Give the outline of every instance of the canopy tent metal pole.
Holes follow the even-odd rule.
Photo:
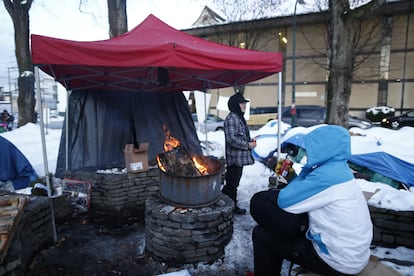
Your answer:
[[[282,92],[282,74],[280,71],[278,74],[279,79],[278,77],[278,133],[277,138],[278,136],[277,153],[277,158],[279,161],[281,154],[281,132],[282,114],[282,96],[281,98]]]
[[[204,105],[205,121],[204,127],[205,133],[206,149],[207,154],[209,154],[208,140],[207,127],[208,122],[207,120],[208,116],[207,103],[207,94],[206,96],[207,91],[208,90],[204,89]]]
[[[69,90],[67,90],[66,97],[66,101],[65,120],[65,169],[67,172],[68,168],[68,164],[69,160],[68,155],[68,147],[69,149],[68,137],[69,131],[68,133],[69,122],[68,124],[69,116],[68,118],[69,112],[69,98],[71,91]]]
[[[280,71],[278,74],[278,124],[277,143],[277,159],[278,163],[281,157],[281,133],[282,113],[282,74]],[[278,179],[276,176],[276,185],[278,185]]]
[[[41,96],[40,83],[39,70],[38,66],[35,66],[35,72],[36,88],[38,108],[38,112],[40,121],[40,126],[42,145],[43,156],[44,168],[45,180],[48,188],[47,192],[51,211],[52,223],[53,232],[54,238],[54,242],[56,242],[57,238],[55,220],[53,204],[53,201],[51,197],[52,195],[51,182],[50,184],[49,173],[48,162],[47,155],[45,139],[45,135],[43,119],[42,101]]]

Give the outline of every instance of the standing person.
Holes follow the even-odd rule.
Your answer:
[[[228,102],[228,106],[230,113],[226,116],[224,124],[225,142],[226,164],[227,165],[225,178],[226,182],[222,190],[222,192],[230,197],[235,202],[235,214],[245,214],[246,210],[239,207],[237,203],[237,190],[242,174],[243,166],[253,164],[254,160],[251,153],[251,150],[256,147],[256,142],[251,140],[250,133],[245,120],[243,116],[246,109],[246,104],[248,101],[241,94],[237,93],[230,97]]]
[[[329,125],[320,127],[303,136],[301,146],[306,152],[307,161],[299,175],[295,178],[285,187],[279,190],[273,190],[258,192],[252,197],[250,205],[252,216],[258,224],[254,229],[252,234],[254,254],[255,275],[280,275],[281,266],[284,259],[300,265],[304,268],[323,275],[355,275],[365,268],[370,258],[370,246],[373,234],[373,230],[369,210],[361,189],[355,180],[347,162],[351,155],[350,136],[348,130],[339,126]]]

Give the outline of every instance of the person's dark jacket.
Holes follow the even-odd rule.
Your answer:
[[[229,99],[228,105],[230,112],[225,119],[224,125],[225,139],[225,143],[226,159],[227,165],[235,165],[241,167],[245,165],[249,165],[254,163],[254,160],[252,156],[251,151],[249,148],[250,134],[245,120],[242,112],[239,105],[241,99],[237,96],[234,96]]]
[[[10,181],[13,183],[14,189],[22,189],[27,187],[31,181],[35,180],[39,177],[36,172],[28,160],[20,150],[9,141],[1,136],[0,137],[0,182],[5,182]]]

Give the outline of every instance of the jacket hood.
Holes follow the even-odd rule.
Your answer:
[[[307,155],[307,162],[306,167],[311,168],[319,166],[327,162],[346,161],[351,157],[350,136],[349,132],[344,127],[333,125],[329,125],[325,126],[322,126],[312,131],[304,136],[303,147],[305,148]]]
[[[241,111],[239,103],[243,103],[250,102],[244,98],[242,94],[237,93],[230,97],[230,98],[228,102],[228,107],[230,111],[235,113],[239,115],[243,115],[242,111]]]

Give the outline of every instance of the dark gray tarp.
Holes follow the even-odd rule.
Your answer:
[[[70,93],[68,107],[68,116],[65,120],[60,145],[55,176],[62,177],[65,170],[66,142],[66,120],[68,120],[68,153],[68,170],[76,170],[85,168],[92,169],[125,168],[124,153],[125,144],[133,144],[137,146],[144,142],[149,142],[148,156],[150,165],[155,165],[156,155],[162,151],[166,135],[164,125],[170,132],[171,136],[179,140],[184,148],[192,153],[201,154],[201,150],[195,127],[184,95],[180,92],[146,92],[116,91],[93,91],[81,90]]]

